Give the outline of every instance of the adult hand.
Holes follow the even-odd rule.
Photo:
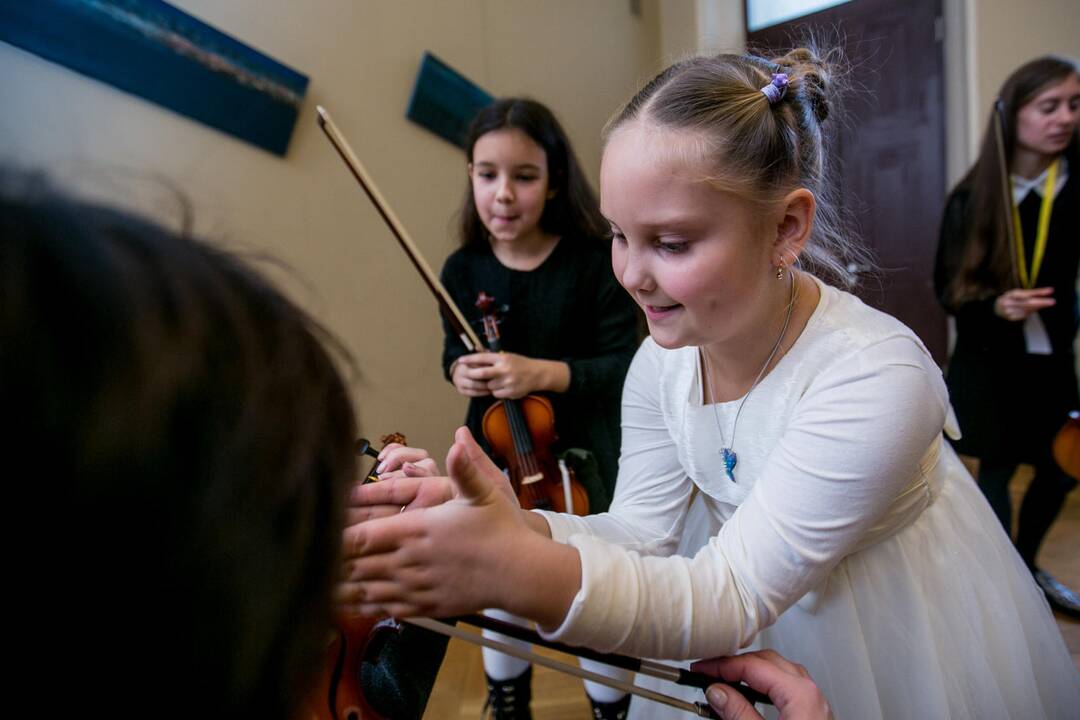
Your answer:
[[[400,512],[346,527],[344,538],[345,577],[336,590],[336,599],[346,612],[375,615],[447,617],[504,605],[500,594],[510,583],[496,583],[492,579],[509,577],[517,557],[509,550],[538,535],[529,529],[504,476],[479,447],[466,428],[460,428],[447,458],[450,485],[438,485],[450,498],[433,491],[442,502],[415,512]],[[419,489],[447,478],[414,478],[395,481],[403,495],[393,496],[394,488],[389,486],[385,492],[396,501],[410,497],[410,488],[418,489],[412,502],[418,501]],[[361,493],[371,499],[379,496],[381,482],[362,487]]]
[[[831,720],[833,716],[826,700],[803,666],[791,662],[771,650],[762,650],[729,657],[699,661],[692,664],[691,669],[719,677],[728,682],[741,682],[768,695],[779,712],[779,720]],[[710,704],[723,720],[763,720],[752,704],[733,687],[717,684],[707,688],[706,696]]]
[[[1007,291],[996,299],[994,305],[994,312],[1000,317],[1007,320],[1016,322],[1024,320],[1033,313],[1039,310],[1052,307],[1056,302],[1052,296],[1054,289],[1050,286],[1030,289],[1015,289]]]

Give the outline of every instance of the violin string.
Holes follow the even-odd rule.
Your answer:
[[[533,476],[539,472],[535,457],[531,450],[531,438],[519,405],[514,401],[503,400],[504,406],[512,434],[518,466],[523,468],[525,477]],[[535,483],[527,483],[525,489],[530,502],[535,505],[540,502],[539,488],[535,487]],[[520,448],[528,448],[530,452],[522,453]]]

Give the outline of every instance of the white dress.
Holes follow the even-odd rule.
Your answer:
[[[941,432],[956,432],[941,373],[915,335],[895,319],[867,307],[855,297],[820,283],[821,299],[800,338],[745,402],[737,427],[735,483],[726,477],[719,454],[742,400],[703,406],[697,348],[664,350],[647,338],[635,357],[624,388],[622,454],[615,497],[609,513],[585,517],[545,513],[555,539],[576,546],[582,558],[582,586],[562,626],[546,636],[564,642],[641,657],[682,660],[733,654],[746,647],[770,647],[807,668],[841,719],[868,720],[875,718],[1080,718],[1080,681],[1046,602],[983,497]],[[680,717],[682,713],[636,698],[630,714],[637,717]],[[699,690],[673,693],[702,701]]]

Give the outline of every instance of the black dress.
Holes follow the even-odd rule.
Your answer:
[[[541,265],[530,271],[517,271],[501,265],[488,244],[480,248],[462,248],[448,257],[440,278],[457,305],[482,339],[482,315],[474,305],[480,290],[495,297],[496,305],[505,308],[499,328],[503,350],[532,358],[565,361],[570,367],[570,386],[566,392],[547,394],[554,408],[559,451],[570,448],[588,449],[595,457],[609,496],[615,484],[620,443],[620,405],[623,380],[638,345],[636,305],[615,280],[606,246],[581,238],[563,237]],[[471,398],[465,422],[483,446],[481,423],[484,412],[497,399],[491,397]],[[445,338],[442,367],[448,380],[450,365],[467,350],[444,319]]]
[[[1071,167],[1070,177],[1054,201],[1044,259],[1035,287],[1053,286],[1055,306],[1038,312],[1051,342],[1051,355],[1034,355],[1026,352],[1022,322],[1005,321],[993,312],[994,298],[955,305],[946,300],[945,288],[960,266],[974,204],[969,189],[961,185],[950,195],[943,218],[935,272],[935,287],[946,310],[955,316],[957,337],[946,378],[963,437],[955,444],[958,452],[987,460],[1006,462],[1041,462],[1048,455],[1053,436],[1065,421],[1067,412],[1079,406],[1073,344],[1078,326],[1076,282],[1080,250],[1080,167]],[[1019,205],[1025,248],[1030,269],[1041,197],[1032,191]]]

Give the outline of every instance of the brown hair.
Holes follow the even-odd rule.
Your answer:
[[[1015,286],[1012,249],[1009,245],[1005,211],[1009,206],[1004,193],[994,127],[994,118],[991,112],[982,141],[977,161],[957,186],[970,191],[971,199],[967,237],[958,272],[951,278],[945,290],[945,298],[951,306],[996,296]],[[1007,78],[997,97],[1004,110],[1003,135],[1006,162],[1011,163],[1017,140],[1017,116],[1020,109],[1046,88],[1062,81],[1071,74],[1080,75],[1080,68],[1070,59],[1052,56],[1045,56],[1022,65]],[[1080,167],[1077,133],[1073,137],[1063,154],[1073,168]]]
[[[51,653],[71,642],[77,669],[64,680],[80,706],[121,715],[294,718],[324,653],[331,619],[331,590],[338,573],[345,500],[356,467],[352,451],[355,422],[349,395],[330,351],[335,345],[315,322],[248,266],[223,252],[121,211],[82,204],[43,190],[30,195],[14,179],[9,193],[0,171],[0,401],[13,423],[3,438],[34,466],[17,484],[26,501],[15,503],[28,520],[26,589],[42,635],[34,642]],[[103,647],[118,663],[93,657]]]
[[[800,262],[824,279],[849,287],[856,280],[845,268],[850,261],[870,265],[866,251],[842,237],[838,213],[830,199],[822,126],[830,112],[830,86],[838,63],[821,58],[811,49],[799,48],[772,60],[753,55],[726,54],[692,58],[672,65],[646,84],[605,127],[605,139],[626,122],[635,121],[691,132],[699,142],[696,146],[710,161],[709,183],[758,206],[768,206],[800,186],[811,191],[818,201],[813,231]],[[775,73],[787,73],[789,82],[785,96],[773,105],[761,91]]]

